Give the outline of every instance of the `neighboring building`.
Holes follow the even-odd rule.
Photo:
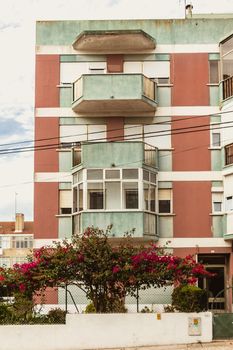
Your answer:
[[[24,214],[17,213],[15,222],[0,222],[0,267],[13,267],[14,264],[19,263],[19,264],[27,261],[27,257],[32,253],[34,232],[33,222],[29,221],[24,221]]]
[[[144,240],[153,239],[163,246],[167,240],[175,255],[193,254],[218,275],[212,282],[200,281],[201,285],[209,289],[216,308],[231,310],[232,294],[228,287],[232,286],[233,256],[232,250],[233,228],[233,71],[233,15],[211,16],[171,20],[42,21],[37,23],[36,56],[35,136],[37,148],[43,148],[35,153],[35,199],[34,214],[36,247],[55,239],[69,237],[76,233],[82,233],[86,227],[92,225],[104,228],[113,223],[112,236],[118,237],[133,229],[135,237]]]

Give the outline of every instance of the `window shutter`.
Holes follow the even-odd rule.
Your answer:
[[[70,190],[60,190],[60,208],[71,208],[72,206],[72,191]]]
[[[161,200],[171,200],[171,190],[169,189],[159,189],[158,194],[158,199]]]

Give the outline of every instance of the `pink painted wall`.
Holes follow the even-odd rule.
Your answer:
[[[58,220],[55,215],[57,215],[59,210],[59,188],[58,183],[54,182],[36,182],[34,185],[34,235],[35,239],[47,239],[58,238]]]
[[[212,235],[211,228],[212,220],[210,215],[211,211],[211,182],[185,181],[177,181],[173,183],[173,211],[175,214],[173,222],[174,228],[174,237],[211,237]],[[193,243],[195,247],[195,238]]]
[[[59,107],[59,89],[57,86],[60,82],[60,70],[59,55],[36,55],[36,68],[35,89],[36,93],[35,94],[35,108],[44,107]]]

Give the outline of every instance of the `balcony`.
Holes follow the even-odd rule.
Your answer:
[[[83,52],[90,53],[130,53],[154,50],[156,45],[154,38],[145,32],[141,30],[95,30],[93,31],[83,31],[76,39],[73,44],[74,49]]]
[[[148,78],[141,74],[100,74],[92,75],[84,74],[73,84],[73,98],[72,109],[77,113],[86,115],[117,116],[153,116],[155,113],[157,105],[157,96],[156,83]]]
[[[129,232],[133,232],[133,238],[142,238],[151,240],[158,240],[157,229],[157,215],[143,212],[83,212],[74,216],[74,234],[78,234],[83,233],[85,229],[91,225],[100,229],[106,230],[109,225],[113,225],[109,236],[114,238],[123,237],[124,233]]]
[[[136,168],[146,166],[152,168],[158,168],[158,150],[154,147],[140,141],[122,141],[117,142],[104,142],[83,144],[79,147],[73,148],[72,167],[81,166],[87,168],[120,168],[124,167],[131,168]]]
[[[226,233],[224,235],[224,239],[227,240],[233,240],[233,212],[228,212],[225,216],[225,231]]]
[[[225,100],[233,96],[233,78],[232,76],[222,81],[222,94],[223,100]]]

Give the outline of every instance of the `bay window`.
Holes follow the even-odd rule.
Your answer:
[[[114,169],[85,169],[77,171],[73,174],[73,213],[79,212],[85,210],[107,210],[111,211],[130,210],[143,210],[155,213],[156,211],[156,174],[146,170],[136,168]]]

